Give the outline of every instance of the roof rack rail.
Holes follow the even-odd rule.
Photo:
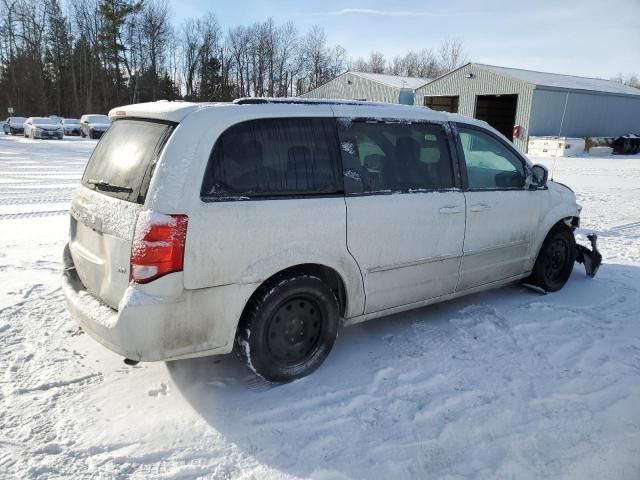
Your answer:
[[[233,101],[234,104],[242,105],[261,104],[265,104],[270,103],[265,98],[249,97],[245,97],[234,100]]]
[[[279,98],[257,97],[245,97],[234,100],[233,103],[239,105],[273,104],[289,104],[312,105],[356,105],[379,106],[383,106],[388,104],[376,102],[353,100],[343,99],[345,100],[298,98],[300,97],[283,97]]]

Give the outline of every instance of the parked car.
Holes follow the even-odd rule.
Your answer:
[[[64,118],[61,122],[65,135],[80,135],[81,131],[80,124],[80,120],[72,118]]]
[[[92,139],[99,139],[109,127],[111,125],[111,121],[107,115],[91,114],[89,115],[83,115],[80,120],[81,136],[83,137],[88,137]]]
[[[8,117],[3,125],[3,130],[5,135],[10,135],[8,134],[14,135],[23,134],[24,130],[23,125],[27,118],[23,117]]]
[[[273,382],[286,382],[314,371],[328,355],[340,327],[524,280],[550,293],[565,286],[577,255],[592,258],[584,246],[578,255],[573,231],[579,225],[581,209],[571,188],[548,180],[546,167],[532,164],[513,144],[483,121],[422,108],[354,102],[282,101],[253,99],[214,105],[162,102],[121,107],[110,112],[113,124],[95,148],[71,204],[70,238],[64,252],[64,291],[70,312],[88,334],[131,361],[153,361],[231,352],[234,344],[252,371]]]
[[[62,139],[64,134],[62,125],[55,120],[48,117],[29,117],[24,124],[24,136],[36,139],[53,138]]]

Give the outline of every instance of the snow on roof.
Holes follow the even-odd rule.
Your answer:
[[[130,117],[136,117],[149,118],[168,121],[179,122],[183,120],[188,114],[198,109],[218,105],[218,103],[172,101],[160,100],[160,101],[135,104],[117,107],[112,109],[108,115],[112,120],[120,119]]]
[[[585,90],[610,93],[630,95],[640,95],[640,89],[634,88],[614,81],[596,78],[583,77],[552,73],[548,73],[521,69],[482,64],[474,64],[484,68],[489,69],[501,74],[513,77],[536,86],[574,90]]]
[[[413,77],[390,75],[351,71],[350,73],[366,79],[378,82],[394,88],[408,88],[414,90],[430,82],[431,79],[417,77]]]

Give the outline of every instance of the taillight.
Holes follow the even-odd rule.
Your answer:
[[[139,214],[137,221],[131,254],[130,267],[130,281],[138,283],[148,283],[169,273],[183,271],[184,253],[188,219],[187,215],[167,215],[146,211]]]

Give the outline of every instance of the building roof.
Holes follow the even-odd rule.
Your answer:
[[[640,89],[628,86],[621,83],[609,80],[551,73],[504,67],[484,64],[474,63],[472,64],[493,71],[497,73],[512,77],[534,85],[542,87],[566,89],[571,90],[583,90],[628,95],[636,95],[640,96]]]
[[[416,77],[399,76],[393,75],[351,71],[349,73],[359,76],[363,78],[383,84],[393,88],[406,88],[414,90],[430,82],[431,79]]]

